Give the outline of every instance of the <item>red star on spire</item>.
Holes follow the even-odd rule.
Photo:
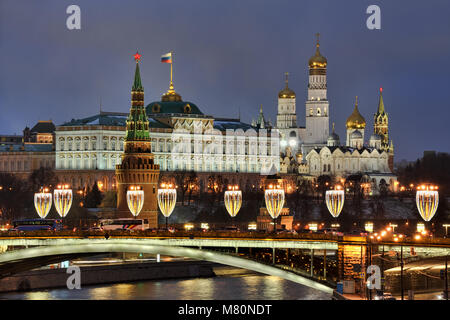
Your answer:
[[[380,93],[382,93],[383,89],[384,88],[380,87]]]
[[[138,62],[139,62],[139,61],[141,57],[141,56],[137,51],[136,54],[134,56],[135,61]]]

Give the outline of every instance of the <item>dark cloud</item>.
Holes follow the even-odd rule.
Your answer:
[[[283,87],[283,72],[290,71],[290,87],[296,91],[299,125],[304,125],[304,105],[307,83],[307,61],[314,51],[315,32],[321,32],[321,51],[329,60],[328,79],[331,118],[343,140],[345,120],[352,111],[355,95],[359,96],[360,110],[368,123],[367,134],[371,134],[373,117],[378,101],[378,87],[384,87],[384,102],[390,117],[390,133],[396,148],[396,158],[416,159],[425,150],[449,151],[450,136],[447,123],[449,117],[450,25],[448,1],[331,1],[193,0],[153,1],[76,1],[82,12],[82,31],[70,31],[65,28],[66,8],[74,1],[27,1],[1,0],[0,6],[0,103],[2,114],[0,124],[2,133],[19,133],[25,125],[32,126],[37,120],[51,118],[57,124],[76,118],[85,117],[98,111],[101,98],[104,110],[128,112],[133,71],[132,55],[138,49],[142,54],[141,70],[147,103],[157,99],[168,87],[169,65],[159,63],[160,55],[172,50],[176,53],[174,64],[175,87],[185,100],[193,101],[208,115],[236,117],[240,108],[243,119],[248,122],[257,115],[261,103],[268,118],[275,120],[277,92]],[[382,11],[382,31],[370,31],[365,27],[366,9],[369,4],[379,4]]]

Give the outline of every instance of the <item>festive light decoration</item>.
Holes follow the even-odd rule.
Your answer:
[[[282,189],[278,186],[269,185],[268,189],[265,190],[265,201],[266,207],[270,216],[271,216],[274,221],[274,233],[276,230],[276,220],[280,214],[283,208],[285,200],[285,194],[283,189]]]
[[[35,208],[40,218],[43,219],[47,216],[49,212],[52,205],[52,194],[50,193],[48,188],[41,188],[40,192],[34,194],[34,202]]]
[[[225,206],[228,212],[233,219],[238,213],[241,207],[242,203],[242,191],[240,191],[238,186],[237,185],[235,186],[229,186],[227,191],[225,191],[224,196],[224,200]]]
[[[340,186],[336,186],[335,190],[327,190],[325,196],[326,200],[326,204],[329,211],[334,218],[337,218],[340,214],[343,208],[345,196],[345,194],[344,190],[342,190]]]
[[[127,192],[127,201],[128,207],[130,211],[134,217],[137,217],[141,211],[144,203],[144,191],[138,186],[131,186]]]
[[[162,184],[160,189],[158,189],[158,193],[157,195],[158,201],[158,205],[160,209],[161,212],[166,219],[166,229],[168,229],[168,219],[169,217],[172,213],[175,207],[176,203],[177,194],[176,189],[172,187],[174,186],[171,184]]]
[[[62,218],[66,217],[71,207],[73,198],[72,190],[71,189],[70,190],[68,185],[59,185],[54,191],[54,204],[56,209],[58,213]]]
[[[436,186],[426,185],[428,186],[422,185],[417,188],[416,199],[416,204],[419,212],[422,218],[428,223],[434,216],[438,207],[439,201],[439,195]]]

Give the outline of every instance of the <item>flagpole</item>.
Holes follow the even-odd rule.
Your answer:
[[[171,76],[170,89],[173,89],[173,53],[171,50],[170,54],[171,52]]]

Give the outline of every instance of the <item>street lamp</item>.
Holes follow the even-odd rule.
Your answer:
[[[419,212],[422,218],[428,223],[434,216],[436,212],[439,202],[439,195],[436,186],[432,186],[428,185],[427,186],[421,185],[423,186],[419,186],[416,195],[416,204]]]
[[[335,187],[335,190],[327,190],[325,196],[326,200],[326,204],[329,211],[334,218],[337,218],[340,214],[343,208],[345,196],[345,192],[341,188],[339,185]]]
[[[35,208],[40,218],[43,219],[47,216],[49,212],[52,205],[52,194],[50,193],[48,188],[41,188],[40,192],[34,194],[34,202]]]
[[[224,192],[224,203],[226,208],[232,219],[232,223],[234,220],[234,218],[238,213],[241,207],[242,203],[242,192],[243,191],[239,190],[239,186],[235,185],[236,186],[228,186],[228,190]]]
[[[172,184],[164,184],[164,182],[159,190],[158,188],[158,196],[157,194],[158,201],[158,205],[160,209],[161,212],[166,219],[166,230],[168,230],[168,219],[169,217],[172,213],[175,207],[177,194],[175,189]]]
[[[276,220],[280,214],[283,208],[285,199],[285,195],[284,190],[279,187],[281,186],[275,186],[275,187],[271,184],[268,189],[265,190],[265,201],[266,207],[269,213],[273,220],[274,228],[274,233],[276,233]]]
[[[373,233],[373,226],[374,228],[373,222],[366,222],[365,225],[365,231],[371,233]]]
[[[72,190],[71,189],[70,190],[68,185],[58,185],[56,190],[55,188],[54,193],[54,204],[57,211],[61,218],[65,218],[67,215],[71,207],[73,198]]]
[[[446,232],[446,236],[448,236],[448,227],[450,227],[450,224],[443,224],[444,229],[445,227]]]

